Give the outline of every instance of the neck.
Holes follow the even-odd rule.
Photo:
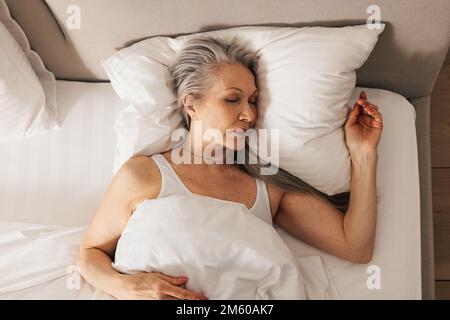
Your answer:
[[[183,158],[184,163],[197,164],[204,165],[210,167],[216,167],[225,165],[229,166],[235,164],[227,164],[226,160],[227,154],[227,150],[234,155],[234,151],[229,150],[222,145],[213,145],[210,141],[206,141],[202,139],[196,138],[195,135],[190,132],[185,136],[183,143],[177,148],[182,150],[177,150]],[[219,156],[222,161],[220,164]]]

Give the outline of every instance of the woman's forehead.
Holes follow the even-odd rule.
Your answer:
[[[238,65],[232,65],[228,66],[220,67],[218,74],[217,80],[215,83],[215,87],[223,91],[228,90],[233,90],[238,91],[247,92],[251,94],[257,89],[255,85],[255,80],[253,75],[250,70],[242,66]]]

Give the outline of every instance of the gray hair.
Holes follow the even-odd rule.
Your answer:
[[[190,119],[185,110],[183,101],[186,96],[190,94],[196,99],[200,100],[204,98],[204,94],[214,82],[217,76],[218,68],[221,64],[239,64],[249,69],[257,80],[258,57],[255,53],[236,43],[227,43],[224,41],[210,37],[201,36],[187,40],[183,47],[177,55],[174,63],[169,67],[172,89],[177,99],[177,104],[184,117],[186,129],[190,129]],[[261,168],[266,166],[259,158],[257,164],[251,164],[248,162],[250,149],[246,143],[246,160],[244,164],[238,164],[239,168],[246,173],[267,183],[272,184],[286,191],[292,191],[302,193],[307,193],[327,200],[343,213],[347,212],[350,193],[346,192],[330,196],[318,190],[299,178],[280,168],[276,174],[272,175],[261,175]]]
[[[256,75],[258,63],[258,57],[255,53],[235,43],[227,43],[219,39],[215,39],[210,37],[198,37],[190,39],[186,42],[183,48],[178,54],[175,62],[169,69],[172,82],[172,89],[177,98],[177,105],[183,114],[187,128],[190,129],[190,119],[184,108],[183,101],[186,96],[190,94],[197,100],[201,101],[204,97],[204,93],[210,88],[216,79],[219,66],[225,64],[239,64],[249,69],[253,74],[256,80]]]

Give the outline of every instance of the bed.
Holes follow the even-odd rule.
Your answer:
[[[92,217],[103,193],[112,176],[115,145],[114,118],[122,106],[110,84],[75,82],[58,80],[57,85],[57,100],[62,112],[64,120],[61,129],[44,135],[2,144],[0,150],[4,165],[0,168],[2,197],[0,208],[2,215],[0,247],[9,248],[0,251],[0,272],[9,276],[0,281],[0,298],[8,299],[31,298],[52,298],[72,299],[110,298],[80,279],[82,290],[69,290],[66,283],[74,276],[75,254],[85,228]],[[345,299],[421,299],[421,284],[420,217],[418,157],[414,126],[416,115],[414,107],[402,96],[387,90],[356,87],[353,100],[362,88],[380,108],[385,116],[385,133],[379,148],[380,155],[378,171],[379,214],[376,241],[376,255],[369,265],[355,265],[320,251],[297,240],[278,227],[277,230],[299,260],[299,264],[309,280],[308,285],[314,289],[312,296],[317,299],[331,297]],[[381,289],[369,290],[367,283],[369,266],[378,266],[381,271]],[[396,152],[401,145],[402,153]]]
[[[12,14],[27,34],[31,44],[57,78],[57,101],[62,113],[62,128],[46,135],[0,144],[0,151],[0,272],[7,277],[0,278],[0,299],[111,299],[93,288],[77,275],[74,269],[74,257],[85,226],[89,223],[112,176],[115,147],[114,118],[122,107],[98,61],[114,53],[116,49],[152,35],[175,35],[242,25],[341,26],[365,23],[369,1],[287,1],[282,8],[276,1],[266,1],[262,7],[254,1],[229,1],[225,6],[217,1],[134,1],[126,5],[118,0],[75,1],[57,0],[38,1],[10,0],[8,4]],[[355,265],[319,251],[291,237],[281,229],[276,229],[297,257],[303,273],[307,275],[311,298],[364,299],[432,299],[434,295],[434,272],[429,131],[430,94],[449,46],[450,22],[445,14],[450,8],[449,1],[395,1],[377,2],[381,9],[381,18],[388,26],[370,58],[358,72],[357,86],[353,98],[362,87],[382,111],[386,124],[379,150],[378,180],[379,210],[374,259],[368,265]],[[73,30],[65,23],[69,16],[66,10],[70,4],[82,9],[82,28]],[[380,287],[374,288],[367,283],[374,272],[380,274]],[[234,8],[239,8],[239,15],[233,14]]]

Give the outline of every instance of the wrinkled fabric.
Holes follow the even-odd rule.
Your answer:
[[[145,201],[139,205],[126,226],[117,245],[113,267],[122,273],[131,274],[141,272],[159,272],[172,276],[187,276],[189,280],[186,284],[186,289],[205,294],[210,299],[249,299],[253,300],[272,299],[306,299],[304,285],[293,255],[272,226],[251,214],[245,205],[194,194],[189,195],[176,195]]]

